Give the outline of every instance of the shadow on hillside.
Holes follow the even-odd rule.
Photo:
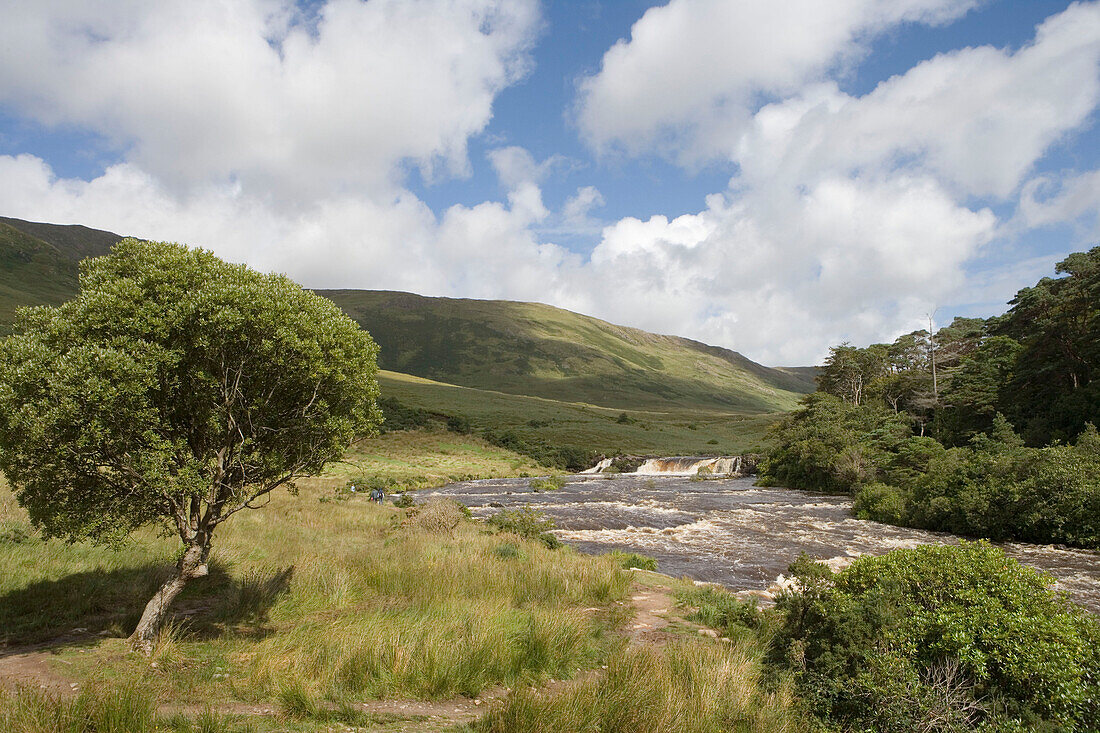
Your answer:
[[[75,573],[55,580],[43,580],[0,596],[0,657],[30,645],[48,646],[85,643],[97,637],[127,637],[137,624],[146,603],[169,576],[173,568],[162,564],[151,563],[136,567]],[[171,623],[177,627],[179,637],[185,639],[207,639],[230,633],[258,637],[270,633],[267,623],[270,609],[281,595],[287,592],[295,570],[294,565],[268,573],[249,571],[235,577],[224,564],[211,561],[209,576],[192,581],[171,606]]]

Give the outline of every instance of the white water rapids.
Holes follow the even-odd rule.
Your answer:
[[[773,585],[802,551],[838,567],[863,554],[881,554],[896,548],[958,541],[955,536],[853,519],[848,498],[785,489],[756,487],[753,477],[699,481],[666,475],[633,474],[572,477],[562,489],[543,493],[532,492],[529,479],[501,479],[455,483],[432,493],[448,496],[468,505],[476,516],[488,516],[503,507],[533,506],[554,519],[557,537],[583,551],[597,553],[618,549],[640,552],[657,558],[661,572],[724,585],[734,591],[761,592]],[[1100,553],[1056,547],[1008,543],[1000,546],[1013,558],[1050,573],[1073,600],[1100,614]]]

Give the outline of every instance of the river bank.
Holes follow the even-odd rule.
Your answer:
[[[803,552],[839,568],[862,554],[879,555],[894,549],[958,542],[954,535],[894,526],[853,518],[849,498],[773,487],[758,487],[753,478],[693,480],[687,477],[616,474],[571,477],[559,491],[536,493],[526,479],[501,479],[455,483],[429,493],[458,499],[477,516],[488,516],[503,507],[531,506],[544,512],[556,523],[555,535],[564,542],[586,552],[601,554],[615,549],[642,553],[657,558],[661,572],[719,584],[744,596],[755,595],[767,601],[791,563]],[[1050,573],[1075,602],[1100,614],[1100,552],[1006,542],[999,547],[1022,563]]]

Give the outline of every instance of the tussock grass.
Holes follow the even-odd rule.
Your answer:
[[[766,633],[764,616],[755,602],[743,602],[727,590],[710,586],[685,586],[675,592],[675,597],[680,604],[694,609],[685,617],[690,621],[717,629],[726,635],[741,634]]]
[[[145,690],[119,687],[108,690],[89,690],[70,700],[65,700],[41,690],[26,688],[14,692],[0,691],[0,729],[8,733],[144,733],[158,730],[154,699]]]
[[[482,733],[563,733],[573,731],[600,731],[604,733],[635,733],[641,731],[660,731],[664,733],[713,733],[731,731],[780,733],[805,730],[797,717],[789,690],[783,685],[773,692],[762,692],[760,651],[751,645],[730,646],[704,642],[690,642],[662,647],[625,647],[610,658],[606,674],[571,684],[559,693],[540,692],[527,686],[514,691],[478,725]]]
[[[325,487],[305,483],[298,498],[280,494],[262,511],[241,513],[218,537],[210,577],[193,581],[176,603],[177,620],[162,636],[151,660],[128,654],[122,639],[101,639],[86,647],[63,647],[64,672],[102,688],[146,688],[159,699],[201,704],[235,700],[276,701],[293,688],[325,710],[350,698],[475,695],[492,686],[567,676],[606,657],[611,628],[621,622],[630,577],[609,559],[589,557],[509,534],[495,534],[465,518],[442,535],[402,523],[407,513],[357,497],[346,502],[322,504],[316,500]],[[91,634],[111,624],[121,637],[127,634],[171,559],[172,544],[150,530],[118,550],[29,539],[0,547],[0,600],[0,618],[12,644],[33,638],[56,638],[81,627]],[[4,522],[26,524],[5,486],[0,487]],[[65,598],[75,589],[85,601]],[[498,552],[503,542],[516,552]]]

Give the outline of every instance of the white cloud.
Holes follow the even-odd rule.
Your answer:
[[[602,241],[592,255],[591,276],[614,282],[614,289],[590,288],[584,307],[609,319],[644,318],[648,327],[730,346],[770,363],[803,363],[823,357],[826,345],[848,340],[862,344],[917,327],[916,321],[964,283],[963,266],[994,234],[997,220],[989,210],[972,211],[956,204],[938,184],[927,178],[863,182],[837,178],[823,181],[804,193],[780,202],[770,202],[767,196],[711,196],[705,211],[672,219],[657,216],[645,221],[627,218],[606,229]]]
[[[284,205],[352,191],[374,193],[389,187],[401,162],[410,161],[430,174],[439,167],[453,174],[466,170],[466,139],[486,128],[495,94],[524,74],[530,62],[526,54],[539,22],[536,0],[332,0],[323,6],[315,26],[305,25],[291,0],[130,2],[46,0],[23,4],[0,24],[0,100],[41,122],[91,128],[127,149],[126,158],[177,191],[218,181],[236,181],[281,199]]]
[[[632,27],[630,41],[620,41],[604,54],[600,72],[581,81],[577,121],[584,135],[597,149],[615,145],[636,154],[657,149],[687,162],[728,156],[761,97],[788,95],[863,54],[869,39],[903,22],[941,23],[954,19],[979,4],[980,0],[792,0],[777,2],[772,0],[672,0],[667,5],[650,9]]]
[[[1082,237],[1090,240],[1100,237],[1100,169],[1058,181],[1046,176],[1039,177],[1028,182],[1022,189],[1020,202],[1015,223],[1017,227],[1035,228],[1064,223],[1080,224]]]
[[[534,1],[476,0],[331,0],[313,25],[297,15],[288,0],[66,3],[58,1],[29,4],[0,28],[0,102],[31,120],[90,128],[125,147],[124,160],[90,181],[60,178],[35,156],[0,156],[0,212],[28,219],[75,223],[207,247],[232,260],[287,273],[309,286],[405,289],[427,294],[543,301],[618,322],[728,346],[766,363],[811,363],[832,343],[880,341],[919,326],[924,314],[974,288],[968,265],[998,246],[999,222],[979,200],[1021,194],[1017,226],[1032,227],[1090,216],[1099,207],[1097,173],[1064,180],[1052,175],[1019,186],[1050,145],[1079,127],[1098,104],[1100,3],[1077,4],[1043,24],[1031,45],[1017,51],[977,47],[935,57],[858,98],[843,94],[832,77],[860,56],[868,38],[902,22],[946,22],[976,3],[962,0],[857,0],[725,3],[678,0],[650,11],[634,27],[632,40],[607,51],[602,72],[583,84],[579,122],[594,143],[651,152],[658,143],[685,161],[718,155],[740,166],[730,189],[709,196],[700,212],[677,217],[624,218],[603,226],[591,213],[606,202],[596,186],[582,186],[555,212],[545,205],[541,186],[564,159],[535,160],[523,147],[501,147],[488,154],[505,199],[434,212],[403,186],[403,168],[410,164],[441,175],[465,171],[467,140],[486,128],[496,93],[525,73],[539,13]],[[600,238],[590,257],[579,256],[551,240],[594,231]],[[1000,292],[1011,279],[998,278],[985,290]]]
[[[929,172],[966,195],[1008,197],[1047,149],[1069,131],[1080,128],[1100,101],[1100,4],[1076,5],[1040,25],[1033,43],[1014,53],[987,47],[966,49],[938,56],[880,84],[874,91],[859,99],[843,94],[830,82],[814,86],[785,101],[765,106],[756,114],[733,157],[740,164],[743,178],[757,185],[796,185],[839,173],[877,173],[899,169]]]

